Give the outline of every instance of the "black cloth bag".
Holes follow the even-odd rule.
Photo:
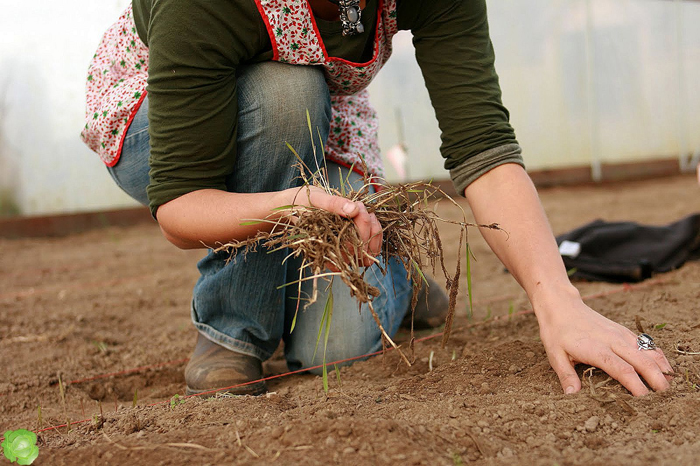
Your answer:
[[[608,222],[597,220],[564,234],[556,237],[566,267],[573,279],[613,282],[637,282],[648,278],[657,273],[667,272],[679,267],[689,260],[700,259],[700,212],[665,226],[649,226],[631,222]]]

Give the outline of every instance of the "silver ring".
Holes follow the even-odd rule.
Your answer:
[[[656,350],[656,345],[652,337],[645,333],[641,333],[637,338],[638,350]]]

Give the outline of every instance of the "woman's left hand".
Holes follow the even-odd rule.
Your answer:
[[[599,368],[618,381],[635,396],[646,395],[649,391],[641,379],[642,377],[653,390],[660,391],[669,388],[670,373],[674,372],[661,349],[647,350],[639,350],[636,335],[628,329],[602,316],[586,305],[575,292],[572,297],[551,299],[538,303],[540,319],[540,335],[552,367],[558,375],[561,385],[565,393],[573,393],[581,390],[581,382],[574,368],[576,363],[582,363]]]
[[[640,376],[656,391],[669,388],[669,377],[662,372],[672,373],[671,367],[661,350],[639,350],[634,332],[605,318],[584,304],[577,289],[570,283],[554,237],[531,180],[522,167],[514,164],[504,164],[493,169],[472,183],[464,192],[479,224],[498,223],[507,233],[482,228],[482,234],[493,250],[527,293],[538,319],[541,337],[551,365],[557,374],[565,392],[572,393],[581,389],[581,382],[574,368],[577,362],[599,367],[621,383],[636,397],[649,392]]]

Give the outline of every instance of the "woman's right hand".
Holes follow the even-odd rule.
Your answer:
[[[293,188],[283,191],[286,196],[291,195],[292,201],[288,204],[311,206],[322,209],[353,220],[363,244],[363,250],[366,254],[362,254],[363,266],[368,267],[375,263],[375,257],[381,253],[381,249],[383,237],[381,225],[374,214],[370,214],[363,203],[359,201],[352,201],[343,197],[329,194],[322,189],[314,186],[306,186],[299,188]]]
[[[368,266],[374,263],[381,250],[382,240],[382,228],[374,215],[368,213],[366,207],[360,202],[354,202],[342,197],[329,194],[319,187],[308,186],[299,188],[292,188],[281,191],[257,193],[241,193],[229,192],[213,189],[204,189],[187,193],[160,206],[157,211],[157,219],[165,237],[175,245],[183,249],[216,247],[233,240],[243,241],[254,236],[261,230],[269,231],[272,227],[271,223],[257,223],[250,220],[273,219],[281,213],[277,210],[280,206],[295,205],[313,206],[353,220],[363,244],[362,265]]]

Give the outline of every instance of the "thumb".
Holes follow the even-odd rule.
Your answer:
[[[556,355],[552,355],[550,358],[550,364],[557,375],[560,381],[564,393],[569,394],[577,392],[581,389],[581,382],[574,368],[574,364],[564,352]]]
[[[325,192],[319,189],[310,189],[308,202],[313,206],[342,216],[351,218],[357,215],[359,210],[355,202],[340,196],[336,196]]]

